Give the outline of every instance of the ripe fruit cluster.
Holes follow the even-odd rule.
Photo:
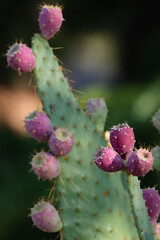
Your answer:
[[[52,124],[50,120],[46,114],[38,111],[34,111],[26,117],[25,122],[25,127],[29,135],[36,140],[40,142],[44,142],[49,143],[50,151],[51,149],[52,154],[47,152],[42,151],[33,156],[32,162],[31,162],[33,170],[37,176],[43,179],[52,179],[56,177],[60,174],[60,170],[61,168],[58,159],[59,156],[63,156],[69,153],[71,150],[73,146],[73,135],[67,129],[63,128],[59,128],[55,130],[53,130],[53,128]]]
[[[49,146],[52,153],[42,151],[34,155],[31,162],[32,168],[34,172],[39,178],[51,180],[59,176],[61,169],[60,163],[58,159],[59,156],[63,156],[69,153],[73,146],[73,136],[68,130],[64,128],[60,128],[53,130],[52,124],[50,120],[46,114],[38,111],[34,111],[26,117],[25,122],[25,126],[28,133],[31,137],[40,142],[44,142],[49,143]],[[61,230],[62,224],[59,215],[57,211],[51,204],[47,202],[41,201],[34,206],[31,210],[31,216],[34,224],[40,229],[44,231],[51,232],[55,232]]]
[[[108,172],[116,172],[127,168],[128,173],[135,176],[143,176],[150,171],[153,165],[153,161],[154,159],[151,152],[146,149],[141,148],[137,150],[133,151],[134,147],[135,139],[133,129],[128,126],[128,124],[120,124],[113,127],[110,132],[110,141],[111,147],[102,147],[98,149],[94,156],[95,164],[101,169]],[[152,188],[144,189],[143,188],[142,193],[149,216],[153,226],[155,227],[156,234],[158,235],[159,229],[159,225],[157,225],[157,220],[160,213],[160,197],[158,191]]]
[[[135,142],[135,138],[133,130],[129,125],[125,123],[114,126],[113,126],[110,132],[110,141],[112,148],[107,147],[103,147],[101,148],[95,153],[94,158],[96,165],[101,169],[108,172],[114,172],[127,168],[128,173],[129,173],[135,176],[143,176],[148,173],[151,169],[153,165],[153,157],[151,153],[146,149],[141,148],[137,150],[133,151]]]

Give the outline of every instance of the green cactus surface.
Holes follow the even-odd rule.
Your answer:
[[[154,156],[153,169],[154,169],[158,171],[160,171],[160,146],[157,146],[153,148],[151,152],[152,152],[153,158]]]
[[[43,109],[51,119],[54,127],[65,127],[73,133],[74,139],[74,146],[71,152],[66,157],[60,157],[61,168],[62,168],[61,174],[56,180],[56,187],[55,196],[53,200],[53,204],[57,209],[59,208],[61,218],[63,225],[61,232],[61,239],[66,240],[136,240],[140,239],[145,240],[155,240],[154,231],[150,222],[142,195],[139,182],[136,177],[129,176],[126,171],[114,173],[107,173],[97,168],[93,160],[97,147],[106,146],[106,142],[102,133],[98,131],[96,127],[85,112],[81,108],[73,92],[68,83],[67,79],[63,74],[62,68],[58,63],[57,59],[47,41],[37,34],[32,38],[32,45],[36,60],[36,67],[34,73],[35,82],[43,105]]]
[[[94,124],[99,131],[103,131],[104,129],[105,124],[107,116],[108,111],[106,103],[104,99],[102,98],[91,98],[93,99],[88,99],[87,108],[88,106],[87,112],[89,116],[93,121]]]

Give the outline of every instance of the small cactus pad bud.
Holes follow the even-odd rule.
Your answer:
[[[132,152],[134,147],[135,141],[134,133],[133,130],[128,124],[124,123],[122,124],[118,124],[120,125],[113,126],[110,132],[110,142],[114,150],[119,153],[124,160],[127,160],[130,155]]]
[[[152,151],[152,154],[155,159],[159,159],[160,161],[160,146],[154,146],[156,147],[152,148],[151,153]]]
[[[35,65],[35,57],[31,49],[24,44],[20,44],[16,43],[15,44],[11,46],[7,52],[7,61],[8,63],[12,68],[20,73],[23,72],[28,72],[34,69]]]
[[[128,160],[127,165],[127,169],[129,173],[135,176],[143,176],[148,173],[151,169],[153,165],[153,157],[151,153],[146,149],[144,149],[140,148],[139,150],[133,151]]]
[[[125,163],[123,159],[121,158],[119,154],[112,149],[108,147],[100,147],[102,148],[98,149],[94,156],[95,164],[101,169],[108,172],[116,172],[125,168]]]
[[[152,148],[151,152],[154,158],[153,167],[155,169],[159,171],[160,171],[160,146],[154,146],[156,147]]]
[[[156,240],[160,240],[160,223],[157,223],[155,226],[155,234]]]
[[[42,201],[38,203],[34,205],[34,206],[31,210],[31,217],[33,222],[36,227],[43,231],[48,232],[55,232],[59,231],[62,227],[62,224],[58,213],[56,209],[48,202],[47,202]]]
[[[70,152],[73,146],[73,134],[72,136],[71,132],[64,128],[58,128],[52,133],[49,139],[49,145],[50,149],[54,155],[59,156],[64,156]]]
[[[160,109],[159,109],[152,118],[153,125],[154,125],[159,132],[160,132]]]
[[[87,110],[88,114],[90,114],[103,115],[105,111],[106,112],[108,111],[107,108],[105,100],[102,98],[91,98],[93,99],[88,99],[87,106]]]
[[[52,6],[49,6],[45,5],[41,10],[39,17],[39,23],[41,31],[42,36],[48,40],[49,39],[53,37],[59,30],[62,24],[63,18],[62,11],[60,7],[55,6],[55,7],[51,5]]]
[[[40,112],[38,111],[34,111],[25,118],[25,127],[29,135],[36,140],[40,141],[41,142],[48,142],[50,136],[53,130],[52,124],[50,120],[45,113]]]
[[[155,226],[157,222],[158,217],[160,213],[160,197],[158,191],[156,191],[156,190],[152,188],[147,188],[149,189],[144,189],[142,190],[144,201],[145,199],[145,203],[147,210],[148,208],[148,214],[151,220],[153,226]]]
[[[87,112],[89,116],[92,120],[96,126],[96,127],[99,131],[103,131],[107,115],[108,111],[106,103],[104,99],[102,98],[91,98],[93,99],[88,99],[87,106]]]
[[[61,168],[60,164],[57,158],[56,158],[51,154],[50,153],[41,151],[35,155],[34,156],[31,163],[32,167],[33,170],[35,174],[39,177],[43,179],[53,179],[57,177],[60,174]]]

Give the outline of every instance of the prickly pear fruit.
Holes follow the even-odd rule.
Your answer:
[[[70,152],[73,146],[73,134],[72,136],[71,132],[64,128],[58,128],[52,133],[49,139],[49,145],[50,149],[54,155],[59,156],[64,156]]]
[[[33,222],[36,227],[43,231],[48,232],[55,232],[59,231],[62,227],[62,224],[58,213],[56,209],[48,202],[41,201],[34,205],[34,206],[31,210],[31,217]]]
[[[50,120],[45,113],[40,112],[38,111],[34,111],[25,118],[25,127],[29,135],[36,140],[40,141],[41,142],[48,142],[50,136],[53,130],[52,124]]]
[[[149,189],[143,189],[142,191],[143,197],[145,201],[146,208],[148,209],[148,214],[151,220],[153,226],[155,226],[157,222],[158,217],[160,213],[160,196],[158,192],[157,190],[156,192],[156,190],[152,188],[147,188]]]
[[[143,176],[148,173],[151,169],[153,165],[153,159],[154,161],[152,154],[146,149],[144,149],[140,148],[139,150],[133,151],[128,160],[127,165],[127,169],[129,173],[135,176]]]
[[[152,118],[153,125],[154,125],[159,132],[160,132],[160,109],[159,109]]]
[[[45,5],[41,10],[39,17],[39,23],[41,31],[42,36],[48,40],[49,39],[53,37],[59,30],[62,24],[63,18],[62,11],[60,7],[55,6],[55,7],[51,5]]]
[[[31,164],[34,172],[37,176],[43,179],[53,179],[57,177],[60,174],[61,168],[60,164],[57,158],[56,158],[51,154],[47,152],[42,151],[38,153],[32,158],[32,160]]]
[[[16,43],[15,44],[11,46],[7,52],[7,61],[8,63],[12,68],[20,73],[23,72],[28,72],[34,69],[35,65],[35,57],[31,49],[24,44],[20,43],[21,44]]]
[[[94,156],[95,164],[101,169],[108,172],[116,172],[125,168],[125,163],[124,161],[119,154],[112,149],[108,147],[102,147],[98,149]]]
[[[110,142],[114,150],[119,153],[124,160],[127,160],[130,155],[132,152],[134,147],[135,141],[134,133],[133,130],[128,124],[124,123],[122,124],[118,124],[120,125],[113,126],[110,132]]]

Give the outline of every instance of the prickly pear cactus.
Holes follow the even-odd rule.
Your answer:
[[[158,192],[155,204],[149,204],[143,200],[142,192],[137,176],[141,176],[152,168],[153,160],[147,150],[133,151],[134,145],[134,135],[132,129],[126,124],[120,124],[114,127],[111,133],[114,137],[110,137],[109,152],[104,136],[103,132],[107,111],[106,105],[104,99],[92,99],[88,101],[87,109],[86,113],[82,110],[75,95],[69,85],[67,79],[64,75],[62,69],[47,40],[54,36],[60,28],[63,20],[62,12],[60,7],[48,6],[44,5],[40,13],[39,22],[42,36],[37,33],[32,40],[32,50],[28,48],[25,44],[15,44],[7,51],[7,62],[12,68],[20,73],[30,71],[34,68],[34,79],[43,105],[44,113],[35,111],[28,116],[25,120],[25,126],[30,136],[39,141],[49,143],[50,153],[43,151],[35,155],[32,161],[32,168],[36,175],[41,178],[49,180],[56,177],[49,198],[49,202],[42,201],[36,204],[31,210],[31,217],[34,224],[43,231],[50,232],[55,232],[60,230],[60,240],[67,240],[155,240],[155,235],[151,221],[153,222],[152,215],[156,213],[155,223],[160,212],[160,198]],[[153,120],[154,126],[160,127],[158,114]],[[104,171],[107,165],[108,173],[102,171],[96,166],[101,166]],[[115,163],[117,166],[117,172],[113,172]],[[119,139],[124,143],[119,146]],[[126,157],[127,152],[132,155]],[[154,166],[159,168],[158,162]],[[93,162],[96,155],[97,161]],[[112,165],[108,167],[110,161]],[[147,211],[146,206],[150,206]],[[153,205],[153,212],[151,207]]]
[[[64,127],[71,131],[74,137],[74,146],[71,152],[66,157],[60,157],[61,171],[60,177],[56,178],[55,195],[53,201],[53,205],[58,209],[59,207],[59,212],[63,226],[62,230],[60,231],[61,239],[66,240],[136,240],[140,239],[147,240],[155,240],[154,231],[146,209],[139,183],[138,178],[130,175],[125,170],[117,173],[107,173],[99,170],[93,162],[93,156],[98,147],[107,145],[102,132],[99,132],[94,124],[85,112],[81,108],[68,83],[67,78],[63,75],[62,68],[58,63],[57,59],[47,41],[39,35],[37,33],[32,40],[32,46],[36,61],[35,71],[34,69],[35,82],[43,105],[43,109],[50,118],[54,127]]]

